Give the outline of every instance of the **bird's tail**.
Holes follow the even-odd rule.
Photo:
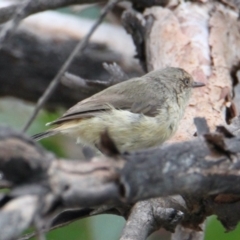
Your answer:
[[[52,136],[58,133],[58,131],[54,130],[50,130],[48,131],[47,131],[33,135],[32,138],[33,139],[37,141],[41,140],[42,139],[47,137]]]

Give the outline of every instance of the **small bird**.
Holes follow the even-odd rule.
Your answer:
[[[186,108],[193,88],[205,86],[200,82],[194,82],[192,76],[184,70],[180,68],[169,67],[164,69],[152,71],[141,77],[134,78],[117,84],[110,87],[86,99],[79,102],[68,110],[63,116],[56,120],[47,124],[53,126],[53,128],[45,132],[34,135],[33,139],[39,140],[59,133],[69,134],[77,138],[78,143],[99,148],[101,134],[107,130],[108,134],[113,139],[119,151],[130,151],[142,149],[160,145],[171,137],[176,131]]]

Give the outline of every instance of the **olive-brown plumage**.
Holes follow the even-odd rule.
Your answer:
[[[176,131],[188,103],[193,87],[199,87],[205,84],[194,82],[192,76],[182,69],[169,67],[161,70],[152,71],[142,77],[134,78],[110,87],[78,103],[71,108],[60,118],[55,121],[48,124],[53,126],[52,130],[32,136],[36,140],[60,133],[68,133],[76,137],[78,141],[84,144],[92,146],[98,146],[101,134],[107,130],[110,136],[114,141],[120,151],[128,151],[151,147],[161,144],[172,136]]]

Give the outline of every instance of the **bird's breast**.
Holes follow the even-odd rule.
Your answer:
[[[142,114],[138,114],[125,110],[119,110],[113,109],[110,111],[101,113],[97,116],[79,121],[78,123],[73,125],[74,127],[64,132],[67,132],[73,134],[77,137],[78,141],[88,145],[99,145],[101,134],[107,130],[110,136],[113,140],[120,151],[129,151],[147,148],[159,145],[170,138],[176,130],[179,123],[180,113],[173,105],[159,110],[158,116],[153,117],[149,117]]]

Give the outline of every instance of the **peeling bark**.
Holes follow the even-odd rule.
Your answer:
[[[155,69],[168,66],[181,67],[191,73],[196,80],[207,84],[205,87],[194,92],[188,108],[177,132],[173,140],[181,141],[192,138],[195,131],[192,119],[197,116],[205,117],[212,131],[217,125],[226,123],[226,113],[232,106],[232,79],[230,73],[233,68],[238,65],[239,58],[239,51],[234,50],[239,48],[239,33],[238,28],[240,27],[237,13],[216,2],[211,2],[201,5],[190,2],[184,2],[172,11],[168,9],[159,7],[155,7],[145,13],[148,14],[153,14],[156,19],[153,25],[148,41],[148,59],[149,69]],[[235,117],[234,112],[229,118]]]

